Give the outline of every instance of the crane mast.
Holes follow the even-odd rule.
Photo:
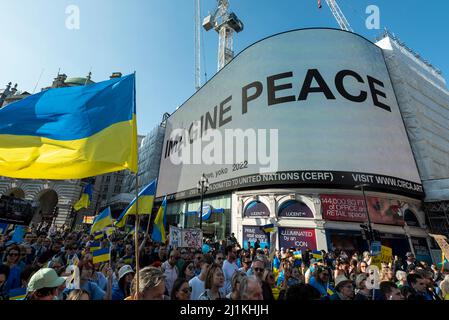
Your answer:
[[[217,7],[214,13],[204,18],[203,22],[203,26],[206,31],[213,29],[219,34],[218,55],[218,71],[222,69],[227,63],[232,60],[234,56],[233,45],[233,38],[234,32],[241,32],[243,29],[243,25],[242,21],[238,19],[235,13],[229,11],[229,0],[217,0]]]
[[[194,0],[195,2],[195,90],[198,91],[201,86],[201,63],[200,56],[201,58],[200,44],[201,30],[200,19],[200,0]]]
[[[336,1],[337,0],[326,0],[326,2],[340,27],[343,30],[354,32],[345,16],[344,15]]]

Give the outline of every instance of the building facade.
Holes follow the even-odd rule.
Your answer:
[[[431,262],[436,260],[436,249],[429,235],[429,223],[424,204],[431,179],[422,174],[421,163],[427,151],[419,154],[410,138],[417,126],[424,130],[423,123],[408,122],[405,110],[411,99],[402,99],[398,92],[401,69],[390,61],[382,45],[373,43],[356,34],[330,29],[306,29],[282,33],[263,39],[244,50],[168,118],[161,163],[157,195],[159,200],[169,194],[168,213],[179,216],[179,225],[186,227],[199,226],[199,210],[203,217],[203,231],[206,236],[223,239],[233,232],[244,247],[258,239],[263,245],[331,250],[341,249],[351,252],[368,249],[368,244],[360,225],[367,225],[369,215],[373,228],[379,233],[382,244],[393,248],[393,254],[403,256],[410,250],[420,259]],[[222,148],[230,141],[217,139],[226,135],[226,131],[237,133],[233,138],[245,145],[243,156],[237,151]],[[196,184],[203,174],[209,179],[210,186],[204,197],[202,211]],[[273,139],[263,143],[260,151],[260,138],[274,127]],[[268,156],[273,149],[277,155],[275,170],[271,169]],[[272,223],[277,230],[270,234],[264,233],[262,227]],[[203,165],[196,165],[194,155],[202,155]],[[446,161],[439,156],[435,158],[435,166]],[[299,44],[308,42],[307,51]],[[202,141],[195,152],[195,141]],[[446,113],[443,101],[441,112]],[[210,135],[207,129],[216,129]],[[428,128],[434,125],[426,121]],[[411,76],[406,77],[416,83]]]

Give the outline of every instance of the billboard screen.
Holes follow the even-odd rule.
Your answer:
[[[404,217],[403,217],[407,203],[402,201],[377,197],[369,196],[366,197],[366,206],[364,196],[350,195],[330,195],[322,194],[320,196],[323,218],[327,220],[358,222],[367,222],[366,209],[367,208],[372,222],[377,224],[404,225]]]
[[[262,227],[260,226],[243,226],[243,247],[245,250],[249,250],[248,243],[249,242],[251,246],[254,246],[254,244],[257,240],[258,239],[260,243],[260,248],[269,248],[269,243],[270,241],[269,234],[268,234],[264,232]]]
[[[315,250],[317,249],[315,229],[298,228],[289,228],[279,227],[279,247],[287,249],[288,248],[297,248]]]
[[[4,195],[2,195],[0,199],[0,222],[5,223],[20,225],[29,225],[32,219],[36,209],[32,204],[32,202],[25,200]]]
[[[167,121],[158,182],[157,196],[174,195],[180,199],[198,195],[197,184],[203,173],[208,178],[210,185],[208,194],[245,187],[269,185],[324,186],[353,187],[358,184],[365,183],[376,189],[404,193],[417,197],[422,196],[422,186],[381,49],[362,37],[355,34],[333,29],[302,29],[278,34],[260,41],[245,49],[169,117]]]

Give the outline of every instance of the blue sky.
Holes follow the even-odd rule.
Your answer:
[[[51,83],[59,68],[70,77],[87,75],[91,68],[94,81],[106,80],[113,71],[120,71],[125,74],[137,71],[138,119],[139,133],[144,134],[160,122],[164,112],[172,112],[194,93],[194,0],[0,0],[0,27],[2,31],[0,57],[0,88],[10,81],[19,84],[19,90],[33,91],[40,74],[44,70],[37,90]],[[337,0],[355,31],[373,41],[382,30],[369,30],[365,27],[366,7],[372,3],[380,8],[381,29],[386,27],[395,34],[410,47],[442,71],[445,78],[449,73],[449,45],[447,31],[449,27],[447,16],[449,1],[437,0],[430,2],[418,0]],[[245,24],[245,30],[234,38],[234,49],[236,53],[264,37],[287,30],[306,27],[339,27],[324,1],[322,10],[317,9],[317,0],[230,0],[231,8]],[[205,71],[209,80],[216,72],[218,35],[213,31],[202,32],[203,45],[202,58],[202,84],[205,80]],[[80,8],[80,30],[70,30],[66,28],[66,6],[74,4]],[[215,8],[216,0],[201,0],[202,18]]]

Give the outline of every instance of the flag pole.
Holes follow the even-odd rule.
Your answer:
[[[135,176],[136,188],[136,201],[135,203],[136,207],[135,230],[134,234],[135,242],[135,248],[136,270],[135,279],[136,281],[136,292],[137,298],[139,295],[139,253],[138,234],[138,230],[140,222],[139,219],[139,213],[138,206],[139,200],[138,193],[139,195],[138,173],[139,169],[138,168],[138,151],[136,150],[137,153],[136,158],[137,156],[136,162],[137,160],[137,168]],[[134,72],[134,106],[136,109],[136,72]],[[131,141],[137,145],[138,140],[136,141]],[[136,139],[138,139],[137,133],[136,135]],[[137,132],[137,127],[136,130]]]

